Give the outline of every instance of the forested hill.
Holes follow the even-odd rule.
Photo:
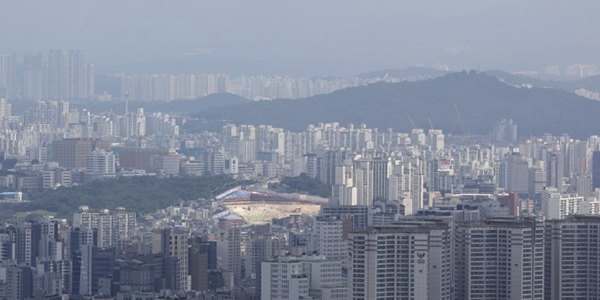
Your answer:
[[[191,100],[157,101],[129,101],[129,111],[134,112],[139,108],[144,108],[145,112],[160,112],[169,114],[174,113],[186,113],[203,110],[212,107],[222,107],[232,105],[243,104],[251,101],[240,96],[227,93],[218,93]],[[76,103],[72,105],[81,109],[84,108],[93,112],[101,113],[111,110],[119,115],[125,112],[125,101],[114,101],[112,102],[96,102]]]
[[[418,127],[429,128],[428,118],[432,120],[434,127],[442,129],[448,133],[463,134],[462,127],[456,125],[458,109],[464,124],[465,132],[469,134],[488,134],[500,118],[512,118],[519,127],[519,135],[551,133],[556,134],[568,133],[573,136],[582,138],[600,132],[600,102],[577,96],[564,90],[536,88],[516,88],[501,82],[497,79],[484,73],[472,72],[453,73],[439,78],[415,82],[380,83],[337,91],[330,94],[295,100],[280,100],[256,102],[220,108],[210,108],[194,115],[211,120],[225,120],[238,124],[269,124],[291,130],[304,130],[308,125],[323,122],[339,122],[344,125],[350,123],[358,124],[365,123],[372,127],[385,128],[393,128],[400,131],[410,131],[413,127],[407,116],[411,117]]]

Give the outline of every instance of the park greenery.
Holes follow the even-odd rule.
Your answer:
[[[306,173],[302,173],[298,176],[294,177],[285,177],[278,183],[273,183],[269,185],[269,188],[273,190],[278,192],[291,193],[301,193],[313,195],[327,198],[331,196],[331,186],[323,183],[319,180],[314,178],[309,177]]]
[[[55,216],[70,219],[81,205],[86,205],[93,209],[124,207],[129,210],[139,213],[149,213],[173,205],[177,205],[183,200],[210,199],[220,193],[237,185],[249,183],[235,180],[227,176],[205,176],[195,177],[187,176],[167,178],[145,177],[122,177],[114,179],[97,180],[71,187],[61,187],[54,189],[47,189],[30,193],[29,202],[14,204],[5,203],[0,205],[0,220],[6,220],[16,218],[30,212],[43,211],[53,213]]]

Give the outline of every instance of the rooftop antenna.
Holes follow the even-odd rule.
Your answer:
[[[126,91],[124,97],[125,95],[125,116],[126,130],[126,134],[125,136],[128,140],[129,136],[129,120],[128,105],[129,95],[128,91]]]
[[[128,104],[129,94],[127,90],[124,95],[125,99],[125,115],[129,114],[128,113]]]
[[[431,131],[432,130],[434,129],[434,128],[432,124],[432,122],[430,118],[428,118],[429,123]]]

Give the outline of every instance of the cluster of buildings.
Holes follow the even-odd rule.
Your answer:
[[[369,84],[379,81],[398,82],[399,78],[362,78],[358,77],[326,79],[298,78],[275,76],[242,76],[232,79],[226,74],[182,74],[178,75],[166,74],[122,75],[115,75],[120,79],[121,91],[120,99],[125,99],[141,101],[168,101],[184,99],[194,99],[216,93],[229,93],[255,100],[288,99],[294,99],[329,93],[341,89]]]
[[[0,54],[0,95],[14,99],[40,100],[45,99],[87,99],[95,94],[95,76],[94,65],[85,61],[84,52],[78,51],[51,50],[45,56],[41,53],[20,55],[16,54]]]
[[[184,99],[194,99],[217,93],[226,93],[230,92],[230,79],[228,75],[222,74],[184,74],[180,75],[164,74],[153,74],[149,75],[118,75],[121,85],[121,99],[127,99],[137,101],[168,101]]]
[[[162,176],[227,174],[233,177],[256,180],[262,184],[304,174],[331,186],[331,196],[318,215],[305,215],[301,210],[262,225],[251,225],[243,217],[227,211],[227,202],[220,199],[197,199],[144,216],[123,209],[93,210],[82,206],[69,221],[46,216],[5,224],[0,229],[0,299],[158,299],[172,297],[197,299],[599,299],[597,285],[600,214],[600,136],[591,136],[584,140],[547,134],[520,140],[513,120],[500,120],[488,136],[451,136],[438,129],[416,129],[406,132],[335,123],[319,123],[297,133],[268,125],[224,125],[221,131],[190,134],[179,132],[187,117],[145,113],[142,109],[120,115],[110,112],[99,114],[69,107],[68,101],[38,101],[21,116],[12,116],[9,101],[3,98],[0,102],[0,148],[4,156],[0,186],[15,192],[5,197],[23,199],[22,192],[120,176]]]
[[[237,215],[225,212],[214,214],[221,209],[209,199],[176,207],[170,207],[143,218],[122,208],[93,210],[84,205],[73,215],[73,223],[47,216],[5,225],[0,230],[0,297],[6,299],[309,299],[562,299],[577,298],[596,299],[600,296],[594,281],[599,276],[598,265],[600,215],[573,214],[554,219],[510,215],[508,210],[485,213],[486,201],[466,203],[468,195],[461,195],[451,204],[438,204],[408,215],[399,208],[403,205],[394,201],[381,202],[374,205],[325,205],[318,216],[292,215],[272,224],[249,225]]]

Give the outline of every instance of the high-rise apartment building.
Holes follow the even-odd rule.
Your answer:
[[[217,229],[215,239],[217,242],[217,254],[221,263],[220,268],[224,270],[232,272],[234,277],[234,281],[236,284],[240,282],[242,274],[241,251],[241,244],[242,240],[241,235],[241,225],[245,223],[242,218],[233,214],[229,214],[218,220]]]
[[[529,166],[527,161],[523,158],[521,154],[517,153],[512,153],[507,157],[506,166],[506,188],[509,193],[528,194],[529,192]]]
[[[542,216],[546,219],[550,220],[555,219],[563,219],[569,215],[577,214],[580,213],[581,206],[584,199],[583,197],[576,194],[564,194],[560,192],[555,188],[551,187],[547,187],[541,192],[542,210]]]
[[[600,238],[599,234],[600,228],[600,216],[571,215],[563,220],[552,220],[545,223],[545,272],[544,281],[545,299],[553,300],[564,299],[600,299]]]
[[[560,151],[556,152],[553,152],[548,155],[546,162],[546,173],[547,179],[546,186],[556,188],[560,193],[564,192],[563,188],[564,182],[563,184],[564,170],[564,158],[561,152]]]
[[[260,285],[262,274],[261,263],[265,261],[270,260],[282,254],[281,251],[284,247],[284,241],[276,236],[269,234],[255,236],[248,244],[246,251],[246,278],[254,279],[256,283],[256,294],[261,295],[261,285]]]
[[[69,61],[67,52],[60,50],[53,50],[49,52],[47,62],[47,98],[54,100],[62,100],[67,98],[69,87]]]
[[[17,79],[16,76],[16,63],[14,55],[6,54],[0,54],[0,97],[9,97],[11,98],[15,96]]]
[[[487,219],[476,223],[464,223],[458,224],[456,230],[454,271],[455,275],[456,299],[544,299],[544,236],[543,225],[534,218],[499,217]]]
[[[94,84],[94,76],[90,73],[94,71],[93,66],[85,63],[84,54],[82,51],[73,51],[53,50],[49,52],[47,62],[47,98],[54,100],[77,99],[83,99],[88,97]]]
[[[33,295],[34,281],[33,275],[35,270],[30,267],[26,266],[11,266],[6,269],[6,286],[5,291],[6,299],[12,299],[19,300],[30,299]]]
[[[350,217],[352,220],[352,229],[354,230],[363,229],[373,224],[373,211],[372,206],[360,205],[328,205],[321,207],[320,216],[329,217],[335,217],[339,219],[342,219]]]
[[[261,264],[261,270],[263,275],[260,282],[262,292],[261,299],[273,300],[278,299],[347,299],[348,289],[342,282],[342,277],[341,262],[329,260],[322,256],[302,256],[298,257],[282,256],[266,261]]]
[[[261,300],[269,300],[300,299],[308,297],[309,291],[309,278],[303,272],[302,263],[297,260],[287,260],[262,262],[261,267],[263,275],[261,281]]]
[[[46,81],[44,77],[44,60],[42,54],[38,53],[39,54],[25,54],[23,60],[22,70],[19,78],[20,82],[20,97],[23,99],[33,100],[37,101],[43,99],[45,94],[46,84],[45,86]]]
[[[321,255],[325,256],[328,260],[338,261],[342,262],[343,266],[347,268],[348,252],[348,234],[351,229],[352,231],[352,217],[348,216],[343,217],[327,216],[315,216],[313,223],[313,228],[312,249],[309,247],[309,251],[313,249]]]
[[[600,188],[600,151],[594,151],[592,155],[592,187],[593,189]]]
[[[388,225],[369,227],[365,229],[351,232],[349,236],[350,268],[348,273],[349,291],[348,299],[451,299],[451,232],[447,223],[443,221],[413,221],[408,220]]]

